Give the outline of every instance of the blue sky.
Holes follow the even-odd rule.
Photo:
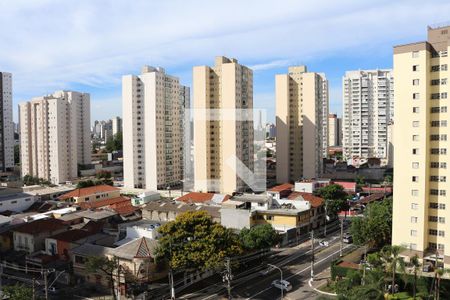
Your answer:
[[[191,85],[193,65],[212,65],[216,55],[223,55],[237,58],[241,63],[254,68],[254,106],[268,109],[267,119],[273,120],[275,107],[274,92],[274,74],[286,72],[289,65],[306,64],[310,71],[324,72],[330,81],[330,112],[341,114],[341,79],[346,70],[392,67],[392,45],[426,40],[426,25],[449,21],[450,1],[403,1],[399,0],[357,1],[344,0],[338,1],[164,1],[80,0],[76,1],[46,0],[1,0],[0,5],[0,71],[13,72],[14,117],[17,121],[17,104],[31,98],[62,89],[71,89],[91,93],[91,119],[106,119],[121,114],[121,75],[138,73],[143,64],[164,67],[169,74],[179,76],[183,84]]]

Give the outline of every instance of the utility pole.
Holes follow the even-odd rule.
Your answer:
[[[343,247],[343,220],[341,217],[340,222],[341,229],[340,234],[340,257],[342,257],[343,253],[342,255]]]
[[[325,224],[324,229],[324,237],[326,237],[327,233],[327,222],[328,218],[327,213],[327,203],[325,200],[325,222],[324,226]]]
[[[32,282],[32,299],[35,300],[36,296],[35,289],[35,278],[33,275]]]
[[[228,298],[230,300],[232,299],[231,294],[231,287],[232,273],[231,269],[230,258],[228,257],[227,256],[225,264],[225,268],[226,268],[223,278],[224,283],[225,281],[227,282],[227,286]]]
[[[364,256],[363,271],[363,275],[361,285],[365,285],[365,277],[366,269],[367,255],[366,257],[367,253],[367,245],[365,245],[364,248]]]
[[[271,264],[267,264],[268,266],[278,270],[280,271],[280,285],[283,281],[283,273],[281,268]],[[282,288],[280,289],[281,293],[281,297],[280,299],[282,300],[283,298],[283,290]]]
[[[315,257],[314,250],[314,230],[312,230],[311,233],[311,248],[312,252],[311,261],[311,280],[314,280],[314,263]]]
[[[44,281],[45,295],[45,299],[48,300],[48,281],[47,283],[48,270],[45,270],[43,273],[44,277]]]

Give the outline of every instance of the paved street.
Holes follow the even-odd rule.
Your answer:
[[[310,248],[305,244],[297,248],[293,248],[283,257],[281,257],[271,263],[282,267],[283,273],[283,279],[288,280],[292,285],[294,289],[285,295],[284,299],[314,299],[317,295],[308,285],[311,267],[310,263],[311,257],[311,252]],[[238,278],[232,282],[232,293],[233,299],[271,299],[279,299],[281,295],[279,289],[271,287],[271,282],[276,279],[280,279],[280,273],[277,269],[264,276],[260,275],[261,268],[256,268],[253,270],[249,270],[249,274],[244,277]],[[331,262],[339,257],[339,248],[338,233],[326,239],[331,241],[328,247],[317,246],[315,262],[315,275],[329,267]],[[219,283],[186,295],[179,297],[179,299],[189,299],[208,300],[226,298],[227,292],[223,284]],[[356,248],[356,246],[344,244],[344,252],[346,253]]]

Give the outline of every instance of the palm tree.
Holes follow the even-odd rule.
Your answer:
[[[416,299],[416,295],[417,279],[417,274],[420,269],[421,265],[418,257],[416,253],[410,260],[410,262],[413,268],[414,279],[413,282],[413,299]]]
[[[439,300],[440,296],[440,282],[443,275],[447,273],[450,273],[450,269],[438,268],[436,268],[436,300]]]
[[[395,278],[397,270],[404,272],[405,270],[405,266],[404,259],[400,255],[404,248],[400,246],[394,245],[388,245],[384,246],[380,253],[381,258],[384,263],[386,272],[392,274],[391,283],[391,289],[392,293],[394,292]]]

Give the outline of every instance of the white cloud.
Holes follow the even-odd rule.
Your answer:
[[[257,72],[285,66],[292,62],[316,59],[338,53],[363,53],[384,46],[425,39],[426,24],[447,20],[450,4],[439,1],[428,1],[426,5],[421,1],[394,1],[382,0],[374,2],[353,0],[312,2],[308,1],[198,1],[96,0],[63,1],[51,0],[1,0],[0,5],[0,70],[11,71],[14,77],[15,98],[21,100],[63,88],[73,88],[81,85],[91,88],[118,88],[122,74],[138,72],[141,65],[146,63],[157,65],[189,75],[191,66],[197,64],[212,64],[214,55],[225,55],[235,57],[245,64],[252,65]],[[98,102],[94,91],[92,103]],[[190,82],[190,78],[180,78],[185,82]],[[114,98],[120,99],[120,93]]]

